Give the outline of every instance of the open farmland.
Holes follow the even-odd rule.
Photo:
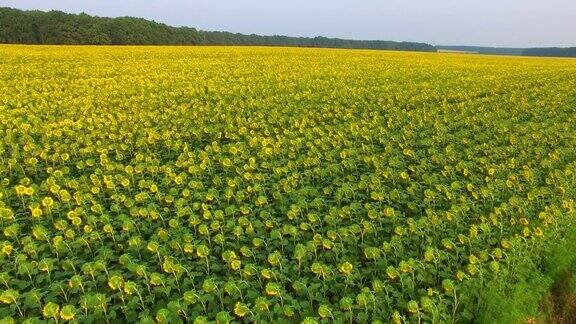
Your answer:
[[[0,46],[0,318],[89,322],[117,321],[223,323],[230,321],[269,322],[464,322],[476,320],[484,286],[516,276],[523,259],[558,238],[573,224],[576,193],[576,60],[346,50],[240,47],[134,47]]]

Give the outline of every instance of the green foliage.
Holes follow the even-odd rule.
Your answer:
[[[173,27],[160,23],[139,18],[128,17],[110,18],[91,16],[84,13],[78,15],[65,13],[58,11],[43,12],[39,11],[24,11],[8,8],[0,8],[0,43],[27,44],[69,44],[122,45],[238,45],[271,46],[318,47],[379,49],[394,50],[435,51],[433,46],[421,43],[384,41],[364,41],[319,37],[312,38],[300,37],[248,35],[235,33],[215,31],[199,31],[193,28],[185,27]]]
[[[543,306],[546,299],[552,292],[553,286],[558,280],[562,280],[565,272],[576,274],[576,224],[572,222],[565,222],[556,234],[546,240],[544,244],[531,244],[519,247],[519,251],[511,255],[508,262],[508,271],[500,277],[481,288],[478,300],[471,301],[470,307],[478,307],[476,323],[516,323],[525,322],[529,319],[549,319],[550,314],[545,314]],[[572,293],[576,295],[576,285],[572,282],[560,282],[560,284],[570,286]]]

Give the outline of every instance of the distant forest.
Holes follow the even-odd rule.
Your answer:
[[[553,47],[555,48],[532,48],[523,50],[523,55],[528,56],[542,56],[565,57],[576,57],[576,47],[564,48],[559,48]]]
[[[576,47],[568,48],[509,48],[466,46],[433,46],[425,43],[372,40],[355,40],[321,37],[301,37],[249,35],[237,33],[214,31],[204,31],[188,27],[174,27],[140,18],[128,17],[113,18],[92,16],[85,14],[70,14],[59,11],[25,11],[9,8],[0,8],[0,43],[23,44],[109,45],[244,45],[267,46],[317,47],[419,51],[433,52],[440,50],[475,52],[480,54],[505,55],[576,57]]]
[[[174,27],[140,18],[127,17],[111,18],[91,16],[87,14],[70,14],[58,11],[45,12],[41,11],[25,11],[9,8],[0,8],[0,43],[35,44],[83,44],[106,45],[241,45],[274,46],[317,47],[371,49],[422,51],[436,51],[436,47],[424,43],[371,40],[354,40],[320,37],[311,38],[303,37],[271,36],[248,35],[236,33],[213,31],[203,31],[187,27]]]

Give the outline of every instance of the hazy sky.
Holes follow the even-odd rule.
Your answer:
[[[356,0],[215,0],[17,0],[0,0],[0,5],[23,9],[58,10],[77,13],[82,12],[102,16],[138,16],[176,26],[189,26],[207,30],[223,30],[233,32],[298,36],[321,36],[364,39],[420,41],[438,45],[473,45],[525,47],[536,46],[576,46],[576,0]]]

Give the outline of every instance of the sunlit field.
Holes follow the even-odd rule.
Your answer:
[[[565,228],[573,223],[576,194],[576,60],[351,50],[239,47],[136,47],[0,46],[0,318],[10,321],[37,320],[91,322],[225,323],[231,322],[466,322],[475,320],[485,285],[513,277],[523,265],[518,261],[561,236]]]

